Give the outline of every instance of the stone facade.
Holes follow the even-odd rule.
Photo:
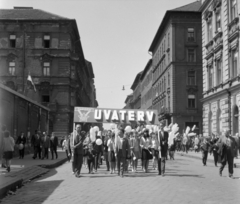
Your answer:
[[[31,99],[36,101],[50,108],[49,131],[57,132],[58,136],[63,136],[72,131],[73,123],[73,112],[74,106],[87,106],[85,107],[97,106],[94,83],[94,76],[91,63],[86,61],[84,55],[77,26],[76,21],[45,12],[41,10],[28,8],[17,8],[15,9],[1,10],[0,13],[0,78],[1,82]],[[30,74],[36,87],[36,92],[32,89],[27,89],[27,78]]]
[[[221,134],[223,129],[229,129],[233,135],[239,132],[239,116],[240,94],[240,77],[239,62],[239,15],[240,1],[234,0],[207,0],[202,3],[201,11],[202,11],[202,42],[203,50],[202,52],[203,58],[203,123],[204,135]]]
[[[198,11],[201,5],[200,1],[172,10],[166,12],[164,17],[149,49],[152,54],[153,77],[152,88],[153,88],[152,93],[153,109],[157,109],[159,113],[159,120],[165,120],[167,124],[174,123],[179,123],[180,130],[184,130],[187,126],[197,125],[199,132],[201,132],[202,120],[202,105],[200,101],[202,97],[202,60],[201,21],[201,13]]]
[[[152,60],[149,60],[142,74],[140,79],[141,81],[141,109],[152,109],[152,76],[153,78],[152,69]]]

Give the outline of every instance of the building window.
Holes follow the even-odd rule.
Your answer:
[[[222,118],[221,120],[222,116],[221,111],[222,110],[218,109],[217,114],[217,121],[216,119],[217,127],[217,133],[220,134],[222,130]]]
[[[188,42],[194,42],[195,40],[195,33],[194,28],[188,28],[188,37],[187,35],[188,39]]]
[[[233,135],[236,135],[234,134],[239,133],[239,110],[238,106],[235,106],[233,112]]]
[[[212,40],[213,37],[212,32],[212,20],[209,20],[209,22],[207,22],[207,32],[208,42]]]
[[[44,48],[50,48],[50,36],[48,35],[44,35]]]
[[[50,101],[50,96],[48,95],[42,95],[42,102],[45,103],[49,103]]]
[[[44,62],[43,73],[44,76],[50,76],[50,63],[48,62]]]
[[[16,46],[16,35],[10,35],[9,39],[10,41],[10,46],[11,48],[15,48]]]
[[[168,72],[168,86],[170,86],[170,72]]]
[[[170,49],[170,33],[168,33],[168,46]]]
[[[188,108],[195,108],[195,104],[196,98],[195,100],[195,95],[189,94],[188,97]]]
[[[170,96],[168,96],[168,109],[170,113]]]
[[[188,85],[195,85],[196,83],[196,75],[195,71],[188,71]]]
[[[212,113],[211,111],[209,114],[209,116],[208,120],[209,120],[208,124],[209,126],[208,125],[209,131],[209,136],[213,135],[212,134],[213,126]]]
[[[15,75],[15,62],[9,62],[9,74],[11,75]]]
[[[170,52],[168,52],[168,65],[170,62]]]
[[[208,68],[208,87],[209,89],[213,88],[213,74],[214,74],[212,66]]]
[[[222,82],[222,59],[220,59],[216,61],[216,65],[217,75],[217,85],[221,84]]]
[[[216,13],[216,32],[220,32],[221,30],[221,11],[218,11],[218,13]]]
[[[232,51],[231,54],[231,76],[232,78],[236,77],[238,73],[237,72],[238,58],[238,53],[236,49]]]
[[[188,49],[188,62],[195,62],[195,50],[193,49]]]
[[[234,20],[237,16],[237,0],[230,0],[230,10],[231,20]]]

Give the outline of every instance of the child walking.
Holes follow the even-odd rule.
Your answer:
[[[87,159],[87,163],[89,171],[89,174],[94,174],[93,169],[94,163],[94,159],[96,155],[96,153],[94,149],[93,150],[93,146],[91,142],[88,146],[87,152],[86,155]]]

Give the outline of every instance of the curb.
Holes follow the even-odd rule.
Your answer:
[[[16,190],[16,187],[20,187],[19,188],[22,186],[23,180],[22,178],[17,178],[12,181],[10,182],[12,183],[7,183],[3,184],[0,188],[0,199],[4,198],[6,195],[8,191],[12,191]]]
[[[52,169],[60,166],[69,160],[66,158],[63,159],[53,164],[49,164],[45,165],[44,164],[42,165],[38,165],[38,166],[43,168]]]
[[[201,160],[203,160],[201,158],[193,155],[190,155],[183,153],[176,152],[176,154],[178,154],[180,156],[184,156],[190,158]],[[240,163],[234,163],[234,168],[240,168]],[[214,163],[214,160],[210,159],[208,159],[208,161]]]
[[[20,178],[16,177],[16,178],[2,185],[0,185],[0,199],[2,199],[6,196],[9,191],[15,191],[17,187],[18,188],[19,188],[23,185],[24,181],[23,178]],[[42,168],[48,169],[52,169],[60,166],[66,162],[67,160],[67,158],[65,158],[55,163],[46,165],[36,165]],[[45,173],[41,173],[30,179],[33,180],[44,174]]]

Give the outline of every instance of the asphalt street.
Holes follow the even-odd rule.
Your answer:
[[[209,163],[207,166],[203,166],[200,160],[183,157],[176,155],[175,160],[168,160],[166,166],[166,177],[157,176],[157,171],[151,168],[149,173],[143,173],[139,165],[138,173],[129,172],[124,178],[114,175],[109,174],[106,170],[105,165],[102,165],[99,171],[93,175],[89,175],[85,167],[83,167],[81,178],[75,178],[71,172],[71,163],[66,163],[59,167],[50,171],[42,177],[27,184],[16,191],[16,195],[12,195],[4,198],[0,203],[7,204],[19,204],[23,203],[32,204],[42,203],[47,204],[61,204],[59,203],[70,204],[78,203],[85,204],[129,204],[133,203],[144,204],[159,203],[163,204],[168,203],[184,204],[188,203],[193,204],[219,204],[224,203],[231,204],[240,203],[240,169],[234,169],[234,179],[229,179],[227,168],[223,170],[223,175],[221,178],[218,172],[219,168],[215,167],[213,163]]]

